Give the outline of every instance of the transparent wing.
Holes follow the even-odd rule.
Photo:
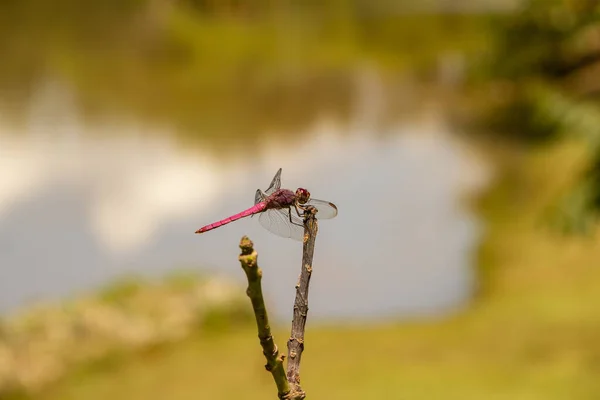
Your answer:
[[[317,209],[316,219],[330,219],[335,217],[338,213],[337,207],[333,203],[326,201],[311,198],[306,204],[313,206]]]
[[[275,175],[269,187],[265,192],[268,196],[269,195],[280,189],[281,185],[281,176],[282,168],[279,168],[279,169]]]
[[[267,196],[266,196],[264,192],[263,192],[259,189],[258,188],[255,194],[255,199],[254,203],[255,205],[265,200]],[[254,214],[250,217],[252,218],[257,214]]]
[[[291,238],[299,241],[303,241],[304,233],[303,221],[293,211],[291,215],[292,222],[290,222],[290,210],[288,207],[283,209],[270,209],[265,211],[260,214],[259,221],[264,228],[277,235],[286,238]]]
[[[255,205],[265,200],[266,199],[266,195],[259,189],[258,188],[255,194],[255,199],[254,203]]]

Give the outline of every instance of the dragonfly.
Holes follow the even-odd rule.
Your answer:
[[[299,188],[295,191],[281,188],[281,177],[282,169],[280,168],[275,175],[269,187],[264,191],[257,189],[253,206],[241,212],[198,229],[195,233],[200,234],[210,231],[245,217],[259,215],[259,223],[269,231],[281,237],[302,241],[304,236],[303,212],[309,205],[317,210],[316,218],[321,219],[330,219],[337,216],[338,211],[336,206],[330,202],[311,198],[309,191],[303,188]]]

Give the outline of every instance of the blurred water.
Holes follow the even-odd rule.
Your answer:
[[[321,118],[294,143],[276,139],[256,145],[251,159],[226,160],[201,149],[181,148],[167,129],[145,126],[138,121],[116,120],[90,126],[77,119],[77,109],[65,91],[52,85],[42,89],[31,105],[26,126],[16,128],[0,119],[0,311],[6,312],[31,302],[72,295],[128,273],[159,275],[176,268],[194,268],[244,282],[237,258],[239,238],[248,233],[259,251],[266,292],[279,318],[289,319],[301,257],[301,243],[267,233],[254,218],[242,220],[201,236],[192,233],[201,226],[249,207],[257,188],[266,189],[277,168],[283,167],[283,187],[307,187],[314,197],[332,201],[340,208],[338,218],[320,222],[311,290],[311,318],[374,318],[439,314],[461,306],[468,300],[474,287],[473,258],[481,229],[475,217],[460,202],[462,196],[480,190],[488,179],[484,166],[452,134],[436,111],[401,122],[389,132],[377,131],[379,91],[375,77],[364,75],[356,115],[349,133],[334,121]]]

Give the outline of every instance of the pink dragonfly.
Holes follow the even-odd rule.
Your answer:
[[[280,189],[282,168],[279,168],[268,189],[264,192],[258,189],[255,195],[255,203],[253,207],[217,222],[205,226],[194,232],[199,234],[212,230],[242,218],[259,214],[259,221],[264,228],[277,235],[286,238],[291,238],[302,241],[304,236],[303,211],[307,206],[312,206],[317,209],[316,218],[321,219],[327,219],[334,218],[337,214],[337,207],[330,202],[310,198],[310,194],[306,189],[298,188],[295,193],[287,189]]]

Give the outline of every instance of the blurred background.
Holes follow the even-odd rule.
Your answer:
[[[315,256],[301,383],[312,399],[600,399],[600,236],[597,223],[600,198],[600,3],[596,0],[333,0],[329,1],[253,0],[3,0],[0,4],[0,399],[265,399],[277,396],[271,376],[266,372],[238,258],[240,236],[249,234],[257,250],[276,341],[284,352],[301,258],[301,243],[271,235],[253,218],[238,221],[198,237],[194,230],[252,206],[256,188],[265,189],[281,166],[283,188],[307,187],[314,197],[334,202],[340,210],[336,219],[321,221]]]

